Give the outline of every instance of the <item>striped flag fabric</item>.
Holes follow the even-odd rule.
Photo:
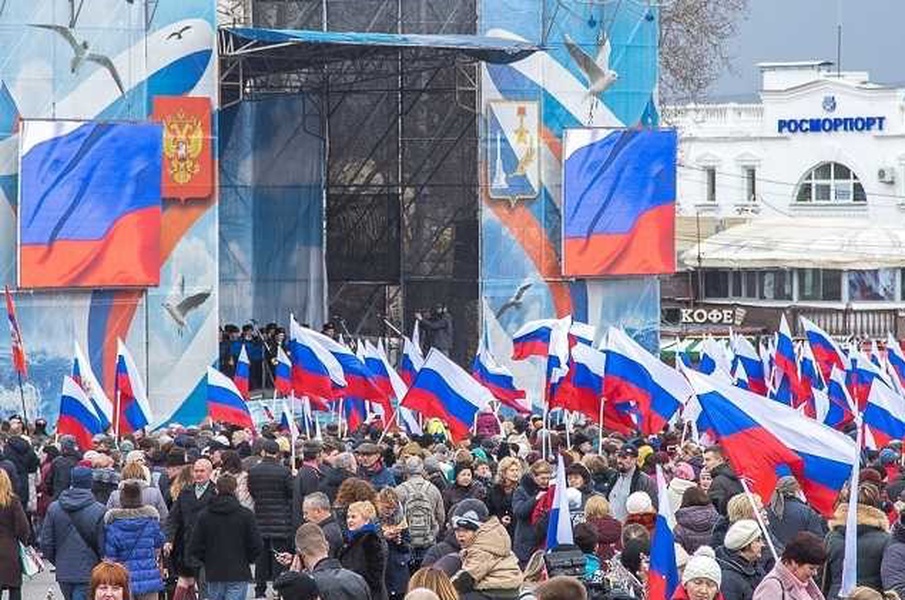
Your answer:
[[[71,377],[85,392],[87,396],[92,403],[101,422],[104,431],[112,425],[114,417],[114,409],[113,404],[108,397],[96,377],[90,363],[77,342],[75,342],[73,363]]]
[[[249,400],[249,389],[250,367],[250,363],[246,349],[245,344],[243,343],[239,354],[233,379],[236,387],[245,400]]]
[[[79,448],[84,450],[92,448],[92,436],[104,432],[101,421],[94,407],[86,394],[79,384],[70,376],[64,376],[60,404],[60,411],[56,429],[57,433],[61,435],[66,434],[72,435],[76,438]]]
[[[5,286],[5,296],[8,320],[11,338],[11,343],[12,361],[15,372],[22,378],[27,378],[27,364],[26,353],[19,326],[16,314],[15,305],[8,286]]]
[[[841,586],[839,592],[839,597],[848,598],[857,584],[857,559],[858,501],[860,466],[860,453],[861,443],[863,432],[859,422],[856,439],[856,443],[852,466],[849,490],[849,500],[846,518],[846,529],[844,541],[844,550]]]
[[[567,485],[564,462],[561,454],[558,454],[557,461],[556,478],[552,505],[550,510],[546,540],[546,549],[550,550],[559,546],[574,544],[573,531],[570,516],[569,505],[566,492]]]
[[[656,476],[658,492],[658,512],[651,541],[650,562],[647,585],[648,592],[647,596],[648,600],[671,600],[675,591],[679,584],[679,577],[675,549],[675,538],[671,526],[672,517],[671,510],[671,504],[664,476],[660,465],[656,465]]]
[[[144,384],[135,362],[122,340],[117,340],[117,357],[115,381],[115,394],[118,405],[118,424],[116,433],[120,436],[129,434],[149,425],[153,419]]]
[[[228,423],[244,427],[253,428],[254,424],[250,413],[245,401],[233,380],[211,367],[207,369],[207,401],[208,415],[214,422]]]

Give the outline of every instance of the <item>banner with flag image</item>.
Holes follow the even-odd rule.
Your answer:
[[[243,343],[239,354],[233,379],[236,387],[246,402],[249,398],[250,363],[245,344]]]

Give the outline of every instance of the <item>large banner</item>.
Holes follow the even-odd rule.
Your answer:
[[[653,278],[583,280],[567,278],[562,265],[562,171],[564,131],[571,128],[657,127],[656,93],[658,50],[658,8],[637,2],[588,2],[581,0],[483,0],[479,8],[479,34],[532,41],[546,50],[509,65],[484,65],[482,76],[483,138],[480,170],[482,199],[481,244],[481,288],[492,348],[497,357],[508,359],[511,333],[528,320],[569,315],[600,327],[631,319],[635,336],[655,352],[659,325],[659,287]],[[539,389],[539,367],[510,363],[526,389]],[[618,314],[604,306],[612,292],[620,297],[633,289],[634,302],[617,304],[632,313]]]
[[[215,0],[187,0],[180,2],[124,2],[120,0],[55,0],[43,2],[0,2],[0,47],[4,48],[4,59],[0,64],[0,283],[15,289],[20,277],[17,262],[20,175],[19,152],[24,123],[33,120],[146,123],[160,130],[153,117],[155,98],[201,97],[210,110],[216,110],[217,90],[215,45],[216,7]],[[200,383],[206,368],[217,359],[217,187],[204,182],[187,192],[173,191],[173,185],[198,183],[185,176],[202,149],[212,152],[214,135],[209,124],[196,129],[190,110],[183,110],[183,118],[163,141],[163,165],[167,165],[167,140],[175,171],[160,202],[157,262],[146,267],[159,283],[150,287],[44,291],[14,291],[22,334],[29,353],[29,377],[24,390],[30,417],[45,416],[52,424],[58,415],[62,376],[71,371],[74,343],[80,344],[106,393],[113,397],[117,337],[125,340],[146,380],[155,421],[162,421]],[[0,334],[0,417],[21,411],[16,379],[9,363],[9,336]]]

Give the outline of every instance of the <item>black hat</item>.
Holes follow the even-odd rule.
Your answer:
[[[617,453],[618,456],[630,456],[636,458],[638,457],[638,450],[634,445],[626,444],[621,447]]]
[[[261,449],[265,454],[272,455],[276,455],[280,453],[280,448],[279,443],[274,440],[270,439],[264,439],[261,445]]]
[[[179,467],[187,465],[185,451],[179,448],[174,447],[167,453],[166,458],[165,466],[170,467]]]
[[[470,498],[466,498],[458,503],[454,506],[451,520],[453,527],[476,531],[480,526],[484,522],[489,518],[489,511],[486,505],[480,500]]]
[[[319,592],[316,581],[309,574],[300,572],[290,572],[283,573],[273,583],[274,588],[284,600],[313,600],[319,597]]]

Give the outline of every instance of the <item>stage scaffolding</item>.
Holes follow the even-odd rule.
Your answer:
[[[292,43],[272,39],[266,43],[236,36],[237,30],[220,29],[221,106],[281,94],[306,93],[318,103],[326,134],[325,212],[329,315],[343,318],[351,335],[393,335],[384,319],[410,333],[415,311],[427,311],[436,303],[445,303],[453,317],[455,336],[454,357],[461,361],[473,350],[479,331],[479,235],[478,154],[480,109],[478,88],[480,59],[474,53],[441,44],[428,47],[373,47],[364,52],[343,46],[312,45],[302,53],[292,51]],[[231,14],[230,26],[307,31],[475,36],[477,19],[475,0],[258,0]],[[235,17],[240,11],[247,22]]]

